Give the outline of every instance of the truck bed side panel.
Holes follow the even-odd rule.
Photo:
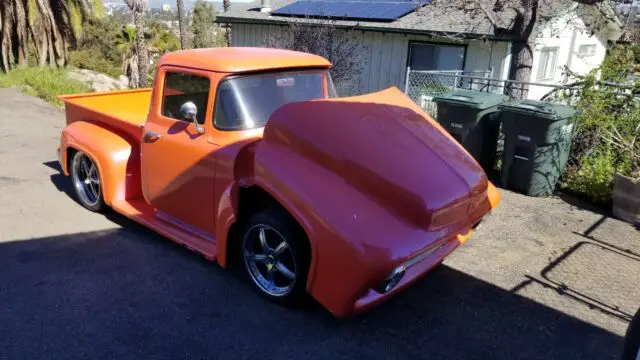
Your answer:
[[[139,141],[142,135],[142,129],[146,121],[149,109],[151,97],[151,89],[139,89],[134,90],[106,92],[65,96],[61,96],[60,99],[65,102],[65,108],[67,125],[80,121],[91,123],[95,123],[132,140]]]

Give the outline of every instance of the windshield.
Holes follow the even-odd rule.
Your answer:
[[[287,103],[301,101],[337,97],[328,70],[312,70],[310,71],[299,71],[271,73],[232,77],[222,81],[218,87],[216,106],[214,120],[215,127],[222,130],[238,130],[255,128],[264,126],[275,110]]]

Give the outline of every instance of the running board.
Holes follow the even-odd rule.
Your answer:
[[[113,201],[111,205],[114,210],[123,215],[149,228],[173,241],[186,247],[191,250],[199,253],[209,260],[215,260],[216,256],[216,251],[215,238],[198,235],[195,231],[184,228],[162,219],[154,209],[142,199],[120,200]]]

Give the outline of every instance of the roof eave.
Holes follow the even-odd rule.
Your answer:
[[[475,33],[465,32],[454,32],[438,31],[404,28],[399,28],[381,27],[365,25],[359,23],[355,25],[334,24],[336,27],[356,30],[406,34],[417,35],[422,35],[438,37],[459,38],[462,40],[475,40],[484,39],[496,41],[504,41],[508,42],[514,40],[507,36],[503,36],[492,34]],[[218,23],[254,24],[275,25],[285,26],[288,21],[277,19],[279,20],[256,18],[224,17],[224,15],[218,15],[215,21]],[[308,26],[321,26],[324,24],[313,23],[309,23]]]

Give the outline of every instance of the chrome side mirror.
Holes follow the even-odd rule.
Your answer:
[[[197,115],[198,111],[197,106],[192,102],[190,101],[183,104],[180,108],[180,113],[183,118],[189,120],[193,122],[196,130],[199,133],[204,133],[204,127],[198,123],[197,119]]]

